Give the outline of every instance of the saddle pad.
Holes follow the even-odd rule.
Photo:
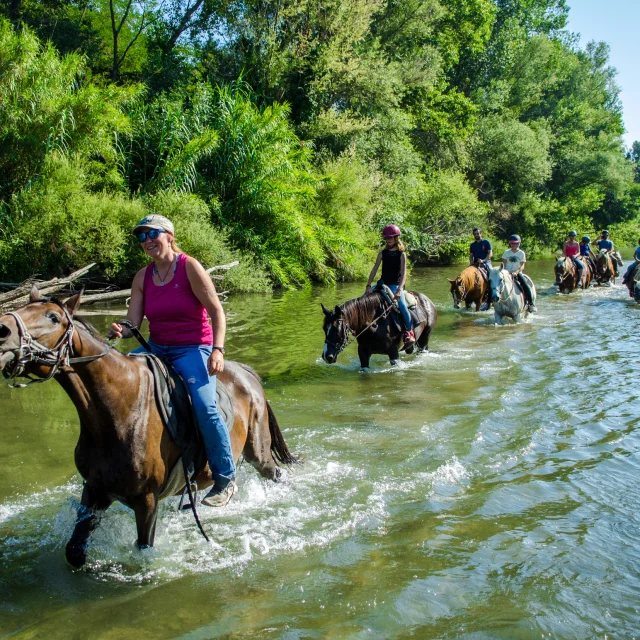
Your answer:
[[[415,308],[417,305],[417,301],[415,297],[411,292],[407,291],[405,291],[405,298],[407,305],[408,308],[411,309]]]
[[[165,425],[175,443],[180,447],[182,454],[181,460],[188,470],[191,476],[198,475],[204,468],[207,462],[206,455],[199,430],[197,429],[190,398],[186,385],[180,375],[169,365],[160,358],[150,353],[128,354],[134,357],[144,357],[153,376],[157,407]],[[230,432],[234,423],[234,412],[231,397],[225,386],[217,379],[216,390],[218,411]],[[167,482],[161,494],[172,495],[176,491],[166,494],[172,482]],[[177,472],[174,466],[169,481]],[[184,487],[184,472],[182,478],[182,487]]]

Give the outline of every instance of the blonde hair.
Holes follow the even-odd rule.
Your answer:
[[[403,252],[407,251],[403,243],[400,238],[400,236],[394,236],[396,239],[396,243],[395,247],[398,251]],[[382,248],[384,249],[388,248],[386,244],[386,242],[383,238]]]
[[[172,234],[171,239],[171,249],[176,253],[184,253],[180,247],[178,246],[174,236]]]

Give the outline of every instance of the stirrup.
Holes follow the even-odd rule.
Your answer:
[[[182,511],[191,510],[193,507],[192,503],[188,501],[185,504],[185,498],[188,498],[189,493],[188,488],[191,488],[191,491],[194,501],[197,499],[198,486],[196,481],[192,480],[189,484],[184,487],[180,500],[178,507],[178,511]]]

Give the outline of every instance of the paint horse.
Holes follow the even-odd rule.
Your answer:
[[[478,312],[485,297],[489,290],[489,285],[479,267],[473,266],[469,266],[462,271],[455,279],[448,279],[455,309],[459,309],[462,302],[466,303],[464,307],[468,310],[472,304],[475,304],[475,311]]]
[[[75,463],[84,480],[81,501],[73,534],[66,547],[66,558],[73,567],[81,567],[85,562],[89,536],[98,524],[102,513],[116,500],[131,508],[135,514],[138,548],[153,547],[159,500],[164,497],[173,470],[180,464],[181,452],[165,428],[156,400],[153,375],[143,358],[125,356],[108,344],[84,321],[75,315],[80,303],[80,294],[65,302],[43,299],[34,286],[29,304],[0,318],[0,369],[6,378],[32,376],[33,381],[56,380],[73,401],[80,419],[80,435],[75,451]],[[245,365],[228,361],[218,378],[230,395],[235,415],[230,434],[234,460],[242,454],[263,477],[276,481],[281,476],[276,460],[289,465],[297,460],[288,449],[273,412],[268,403],[257,374]],[[196,479],[199,487],[204,488],[213,483],[207,466]],[[183,476],[181,485],[168,495],[179,495],[185,485]]]
[[[586,260],[581,261],[583,265],[582,274],[579,281],[579,271],[574,261],[570,257],[562,256],[558,258],[554,269],[555,277],[558,284],[558,289],[560,293],[570,293],[581,284],[583,289],[589,288],[591,281],[591,271]]]
[[[346,301],[329,311],[321,304],[324,314],[323,330],[325,334],[325,341],[322,357],[325,362],[332,364],[336,362],[339,355],[354,337],[357,341],[361,369],[368,369],[371,354],[387,354],[391,363],[395,365],[402,349],[407,353],[413,352],[414,347],[404,348],[402,344],[403,330],[402,321],[393,316],[398,315],[381,292],[375,291],[370,294]],[[428,350],[428,341],[437,319],[437,313],[434,305],[428,297],[418,292],[410,292],[416,299],[415,315],[418,323],[413,326],[416,337],[416,345],[419,352]]]
[[[616,273],[613,261],[615,259],[607,249],[601,249],[598,253],[595,260],[596,268],[595,278],[598,284],[603,284],[610,286],[615,283],[615,277]]]
[[[494,320],[495,324],[504,324],[504,319],[508,317],[512,318],[515,323],[518,323],[527,316],[528,312],[526,300],[521,288],[516,282],[512,275],[504,268],[504,264],[499,267],[491,268],[490,271],[489,280],[494,308]],[[535,305],[536,298],[536,290],[534,285],[530,278],[523,274],[523,277],[527,278],[532,292],[532,300]]]

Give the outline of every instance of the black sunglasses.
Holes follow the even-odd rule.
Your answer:
[[[158,238],[161,233],[166,233],[166,230],[160,229],[152,229],[148,231],[143,231],[136,234],[136,238],[140,243],[144,243],[147,238],[154,240]]]

